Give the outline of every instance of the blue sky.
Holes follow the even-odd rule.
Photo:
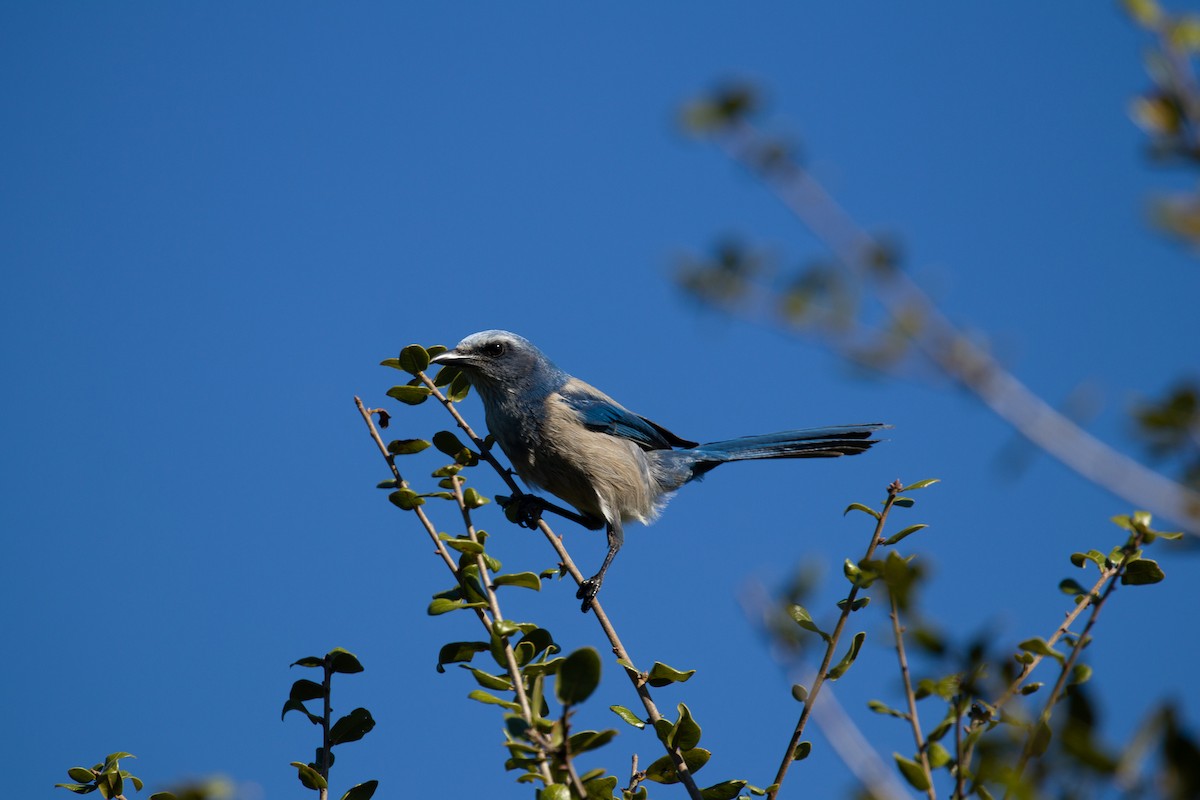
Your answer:
[[[537,342],[559,365],[683,436],[705,440],[793,427],[874,420],[895,424],[889,443],[853,461],[737,465],[683,490],[655,527],[633,526],[601,596],[637,661],[701,669],[685,690],[662,690],[662,705],[688,701],[716,755],[702,778],[769,781],[798,709],[736,602],[748,581],[780,582],[801,556],[835,566],[864,545],[863,521],[840,517],[847,502],[876,502],[891,479],[942,478],[908,516],[932,527],[913,543],[936,574],[927,602],[950,628],[990,627],[1009,642],[1052,631],[1067,603],[1056,589],[1071,551],[1119,543],[1108,517],[1131,509],[1045,457],[1012,480],[997,467],[1014,434],[963,394],[923,383],[860,379],[818,345],[697,308],[671,282],[674,259],[736,233],[797,264],[821,251],[760,184],[675,126],[680,103],[731,75],[762,81],[771,98],[770,126],[797,135],[813,171],[864,226],[900,236],[912,270],[954,320],[987,338],[1016,374],[1053,403],[1087,383],[1104,399],[1094,432],[1135,456],[1126,410],[1200,364],[1196,260],[1149,230],[1144,205],[1155,190],[1189,185],[1187,178],[1147,164],[1126,104],[1145,84],[1141,36],[1110,3],[1070,2],[979,7],[759,3],[604,7],[270,3],[5,4],[0,10],[0,67],[6,123],[0,127],[0,322],[8,388],[2,425],[8,656],[1,665],[16,797],[50,796],[66,768],[124,748],[153,789],[184,775],[229,774],[247,798],[296,795],[290,761],[310,757],[314,730],[277,717],[299,657],[341,645],[359,654],[368,670],[335,690],[338,707],[369,706],[378,728],[339,754],[334,787],[377,776],[384,797],[414,784],[457,787],[460,796],[529,796],[503,772],[499,714],[464,698],[474,681],[432,669],[441,642],[475,637],[471,619],[424,615],[429,596],[448,585],[418,528],[372,487],[385,475],[351,400],[380,404],[397,374],[376,365],[410,342],[451,344],[476,329],[507,327]],[[1174,625],[1196,609],[1189,555],[1160,553],[1169,580],[1157,588],[1118,593],[1091,648],[1110,732],[1121,735],[1157,697],[1179,697],[1193,725],[1200,715],[1195,643]],[[910,747],[897,722],[859,712],[869,697],[897,697],[882,618],[872,619],[864,657],[837,689],[884,755]],[[512,599],[513,615],[538,619],[568,648],[603,644],[564,583]],[[622,725],[604,706],[636,700],[614,673],[581,725],[622,728],[603,763],[622,771],[631,752],[656,758],[655,741]],[[529,533],[483,517],[508,568],[541,570],[554,559]],[[449,423],[435,408],[396,409],[396,435],[427,436]],[[599,563],[603,537],[556,525],[582,564]],[[820,750],[803,766],[820,785],[847,786],[843,767]],[[499,481],[479,473],[479,488],[496,493]]]

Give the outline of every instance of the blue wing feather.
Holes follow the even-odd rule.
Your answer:
[[[671,449],[675,447],[695,447],[698,443],[683,439],[657,424],[626,409],[598,391],[578,380],[573,380],[560,390],[560,394],[570,407],[578,413],[581,421],[586,428],[633,441],[643,448],[649,450]]]

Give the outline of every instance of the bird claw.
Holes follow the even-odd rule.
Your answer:
[[[539,497],[531,494],[522,494],[515,498],[507,496],[498,496],[497,499],[505,511],[507,518],[521,527],[532,529],[536,529],[543,513],[546,509],[546,502]]]
[[[587,613],[591,608],[600,588],[600,582],[593,578],[589,578],[582,581],[576,594],[577,599],[582,600],[581,609],[582,613]]]

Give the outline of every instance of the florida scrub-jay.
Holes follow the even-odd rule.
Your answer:
[[[877,423],[789,431],[700,444],[682,438],[659,425],[626,409],[607,395],[558,368],[529,341],[508,331],[492,330],[472,334],[431,361],[459,369],[477,391],[485,409],[487,427],[521,478],[531,487],[544,489],[578,509],[584,516],[606,525],[609,549],[598,573],[581,584],[577,595],[585,612],[590,608],[610,564],[623,542],[623,523],[634,519],[647,525],[656,518],[674,491],[724,462],[755,459],[833,457],[862,453],[878,441],[870,437],[884,425]]]

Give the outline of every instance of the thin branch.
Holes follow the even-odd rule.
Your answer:
[[[780,155],[760,133],[744,120],[731,120],[716,138],[727,155],[760,177],[775,194],[829,249],[850,273],[872,287],[883,307],[933,363],[977,396],[986,406],[1036,445],[1079,474],[1135,506],[1151,510],[1183,525],[1193,534],[1200,534],[1200,494],[1150,469],[1107,445],[1035,394],[976,343],[951,323],[908,275],[896,267],[879,268],[871,258],[884,250],[879,242],[865,230],[793,159]],[[919,330],[903,323],[917,312],[922,322]]]
[[[890,615],[899,664],[901,670],[904,692],[908,706],[908,716],[914,737],[917,755],[928,785],[926,793],[931,800],[935,800],[936,796],[924,738],[921,727],[904,644],[903,629],[900,623],[898,601],[894,593],[889,586],[888,591],[891,612]]]
[[[796,749],[799,744],[816,699],[827,678],[832,660],[841,634],[850,615],[859,589],[858,585],[853,585],[842,605],[841,612],[827,643],[825,653],[810,690],[775,777],[767,796],[769,800],[775,799],[795,757]],[[878,518],[871,540],[863,560],[869,560],[882,539],[881,535],[889,512],[899,492],[903,487],[898,479],[888,486],[888,494]]]

